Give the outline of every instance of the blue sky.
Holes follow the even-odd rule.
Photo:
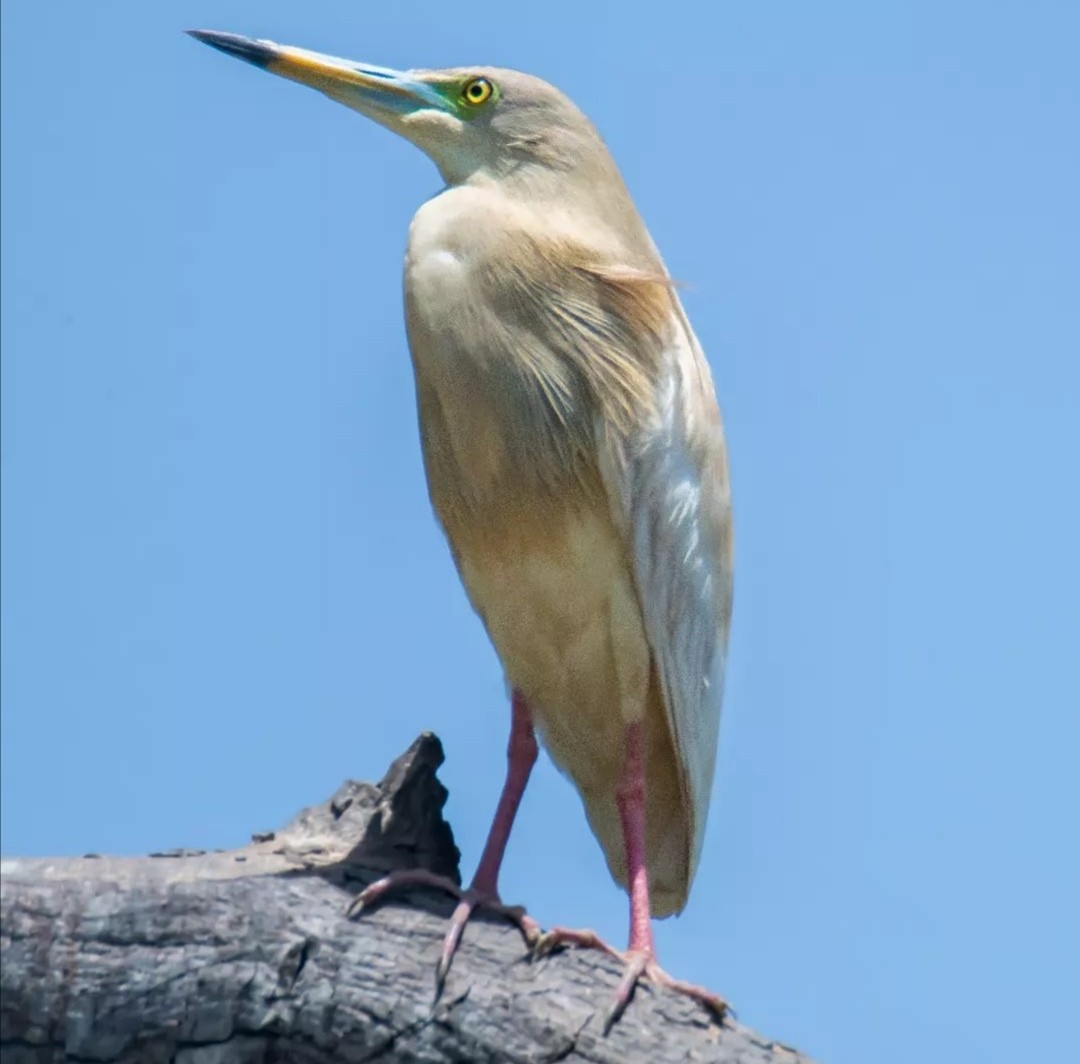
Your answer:
[[[546,3],[483,6],[244,3],[4,3],[2,9],[3,850],[41,854],[237,844],[353,778],[375,778],[422,728],[443,736],[451,820],[470,875],[500,787],[508,716],[499,665],[464,597],[425,497],[400,303],[400,262],[410,214],[440,187],[434,167],[412,147],[322,97],[218,54],[180,34],[187,25],[237,31],[391,66],[495,63],[534,71],[566,89],[600,126],[674,275],[714,368],[730,440],[737,523],[736,609],[717,780],[701,869],[685,915],[656,925],[662,963],[729,996],[746,1021],[833,1064],[1055,1059],[1070,1041],[1080,983],[1078,776],[1080,267],[1079,12],[1073,3]],[[590,925],[621,942],[627,915],[569,785],[543,760],[527,794],[504,869],[503,894],[549,924]]]

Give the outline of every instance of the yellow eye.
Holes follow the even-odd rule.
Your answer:
[[[487,102],[493,95],[494,87],[490,81],[483,77],[478,77],[467,82],[462,91],[462,99],[471,106],[479,106]]]

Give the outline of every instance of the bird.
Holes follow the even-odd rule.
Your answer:
[[[658,964],[651,921],[684,909],[701,854],[714,774],[733,592],[733,525],[727,447],[711,371],[672,280],[607,147],[593,124],[566,95],[539,77],[493,66],[398,71],[222,31],[188,30],[195,39],[264,70],[311,87],[405,138],[433,160],[445,186],[418,209],[410,224],[404,266],[404,303],[429,495],[465,590],[501,661],[511,699],[506,779],[475,875],[468,888],[424,870],[399,870],[366,887],[350,910],[354,915],[398,889],[426,884],[458,898],[437,966],[438,994],[469,918],[476,909],[490,909],[514,921],[538,954],[562,947],[600,947],[622,960],[623,973],[604,1024],[610,1030],[642,981],[689,994],[721,1017],[727,1003],[712,991],[672,978]],[[545,932],[519,907],[502,904],[497,882],[511,828],[538,753],[538,735],[558,768],[574,783],[613,878],[629,895],[629,943],[618,951],[590,931],[558,927]]]

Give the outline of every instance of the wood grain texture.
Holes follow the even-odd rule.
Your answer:
[[[444,755],[437,737],[425,734],[399,758],[378,785],[348,782],[326,802],[302,811],[284,830],[255,836],[249,846],[225,852],[169,851],[143,858],[3,859],[0,880],[0,1058],[4,1064],[105,1061],[132,1064],[308,1064],[383,1062],[515,1064],[713,1061],[728,1064],[805,1064],[806,1059],[730,1020],[717,1026],[695,1005],[673,994],[641,987],[626,1016],[605,1039],[599,1024],[620,976],[617,961],[596,952],[566,952],[532,962],[515,928],[480,917],[469,924],[441,1001],[433,1002],[433,971],[451,901],[432,892],[412,891],[353,922],[343,915],[355,891],[387,869],[420,866],[458,878],[458,853],[441,811],[447,794],[435,775]]]

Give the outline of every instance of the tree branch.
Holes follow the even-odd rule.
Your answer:
[[[444,757],[439,739],[424,733],[392,766],[379,785],[347,781],[329,801],[304,810],[281,831],[254,836],[250,845],[229,852],[171,851],[138,858],[4,859],[0,865],[0,1051],[4,1064],[98,1061],[131,1064],[347,1064],[380,1061],[516,1064],[563,1061],[617,1064],[695,1060],[748,1064],[806,1064],[805,1059],[728,1019],[717,1025],[695,1003],[645,985],[609,1036],[603,1037],[600,1021],[620,978],[618,962],[596,951],[570,951],[532,962],[515,927],[480,915],[470,922],[440,1001],[433,1002],[434,968],[452,901],[429,891],[408,891],[353,922],[344,916],[349,897],[384,871],[419,866],[459,879],[457,849],[441,811],[447,794],[435,774]]]

